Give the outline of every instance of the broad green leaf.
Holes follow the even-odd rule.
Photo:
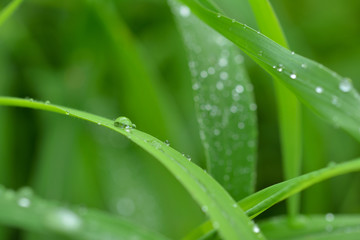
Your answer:
[[[33,232],[41,233],[50,236],[57,234],[69,237],[73,239],[93,240],[98,239],[142,239],[146,240],[151,239],[155,240],[168,239],[157,233],[150,231],[118,217],[112,216],[99,211],[87,209],[80,207],[76,207],[70,208],[62,206],[56,203],[44,200],[35,196],[29,188],[25,188],[21,189],[17,192],[5,188],[0,185],[0,223],[8,226],[17,227]]]
[[[0,26],[13,14],[22,2],[22,0],[12,0],[5,8],[0,10]]]
[[[196,1],[184,0],[180,1],[187,4],[193,13],[213,28],[233,42],[238,46],[263,68],[274,77],[277,78],[287,87],[305,104],[321,116],[336,125],[344,129],[358,140],[360,140],[360,133],[358,124],[360,119],[360,98],[358,93],[353,87],[350,79],[342,77],[325,67],[313,61],[299,55],[279,45],[262,34],[252,29],[247,26],[205,8]]]
[[[283,161],[285,180],[290,179],[298,176],[301,172],[301,152],[302,148],[301,123],[301,107],[295,95],[290,90],[283,86],[283,85],[279,79],[274,78],[277,99],[279,124],[281,139],[282,163]],[[279,22],[273,9],[269,1],[267,0],[249,0],[260,29],[266,36],[283,46],[289,48]],[[299,210],[299,196],[294,196],[288,200],[288,208],[289,216],[293,218],[295,217]]]
[[[331,164],[327,167],[292,179],[271,186],[253,194],[246,198],[238,202],[238,204],[246,213],[251,219],[258,215],[277,203],[317,183],[336,176],[356,171],[360,171],[360,159],[356,159],[348,162],[336,165],[337,164]],[[210,223],[208,222],[202,225],[189,234],[185,239],[198,239],[204,235],[212,236],[209,232],[213,230]]]
[[[193,81],[194,102],[196,107],[201,139],[206,153],[208,172],[236,199],[241,199],[249,195],[254,191],[255,179],[255,168],[257,144],[256,107],[253,95],[253,87],[249,81],[244,64],[244,58],[239,52],[236,46],[202,22],[192,14],[187,6],[179,4],[175,1],[169,1],[183,36],[188,52],[190,69]]]
[[[299,216],[298,220],[298,224],[295,228],[290,226],[287,219],[283,217],[277,217],[266,220],[260,223],[259,224],[264,233],[269,239],[278,240],[340,240],[338,239],[347,240],[354,240],[359,239],[360,233],[360,215],[335,215],[331,213],[327,213],[326,215],[321,215]]]
[[[229,240],[236,239],[264,239],[257,227],[252,223],[242,210],[224,189],[210,176],[195,164],[190,161],[183,155],[159,140],[141,131],[132,128],[128,121],[125,122],[120,120],[113,121],[99,116],[73,109],[60,106],[16,98],[6,97],[0,97],[0,105],[26,107],[54,112],[82,119],[113,130],[123,135],[138,145],[157,159],[179,180],[190,193],[195,200],[200,204],[202,209],[210,218],[214,227],[217,228],[222,237]]]

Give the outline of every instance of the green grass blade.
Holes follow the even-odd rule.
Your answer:
[[[333,177],[352,172],[360,171],[360,159],[356,159],[348,162],[336,165],[330,165],[329,167],[318,170],[274,185],[264,189],[238,202],[238,204],[246,213],[251,218],[253,218],[260,214],[272,206],[281,201],[286,199],[291,196],[315,184]],[[188,235],[185,239],[197,239],[209,233],[212,229],[211,225],[207,222]]]
[[[254,192],[257,142],[256,107],[253,95],[253,88],[248,78],[243,59],[236,46],[202,22],[190,12],[189,8],[174,1],[169,1],[183,36],[188,52],[190,69],[193,81],[194,98],[201,137],[207,158],[207,167],[210,174],[231,194],[234,199],[242,199]]]
[[[144,239],[163,240],[168,239],[157,233],[150,231],[118,217],[113,216],[94,210],[86,209],[79,207],[70,208],[61,206],[56,203],[44,200],[33,195],[32,191],[27,188],[22,189],[17,192],[4,188],[0,185],[0,223],[9,226],[16,227],[33,232],[45,234],[51,236],[57,234],[69,237],[72,239],[92,240],[109,238],[110,239]]]
[[[121,134],[138,145],[157,159],[179,180],[201,206],[202,210],[207,213],[211,220],[214,227],[218,229],[223,238],[228,240],[237,239],[264,239],[261,233],[256,229],[254,224],[249,219],[242,210],[224,189],[211,177],[195,164],[190,161],[183,155],[159,140],[145,133],[135,129],[123,128],[114,125],[114,121],[88,113],[73,109],[60,106],[16,98],[6,97],[0,97],[0,105],[24,107],[49,111],[59,113],[65,115],[74,117],[92,122],[100,126],[104,126]],[[256,231],[252,231],[255,227]]]
[[[275,86],[277,98],[279,124],[281,137],[282,163],[283,161],[285,179],[290,179],[298,176],[301,172],[301,147],[302,143],[301,136],[301,107],[295,95],[285,87],[282,84],[276,77],[275,80]],[[261,32],[279,44],[287,48],[289,48],[279,22],[274,11],[268,0],[249,0]],[[294,196],[288,200],[288,212],[290,217],[294,218],[299,211],[299,196]]]
[[[301,216],[298,221],[300,225],[295,228],[288,225],[287,220],[283,217],[277,217],[264,221],[259,224],[263,230],[268,239],[279,240],[340,240],[338,239],[347,240],[355,240],[359,238],[360,232],[360,215],[334,215],[329,213],[325,215],[319,215]]]
[[[13,14],[22,2],[24,0],[14,0],[10,2],[5,8],[0,11],[0,26]]]
[[[358,125],[360,118],[360,98],[358,93],[352,86],[351,80],[340,76],[322,65],[292,52],[281,46],[260,33],[250,28],[243,24],[239,23],[217,13],[210,11],[194,1],[186,0],[180,0],[184,3],[188,5],[195,14],[213,28],[232,41],[251,57],[256,62],[269,73],[274,77],[277,78],[297,96],[302,102],[321,116],[336,125],[344,129],[358,140],[360,140],[360,133]]]

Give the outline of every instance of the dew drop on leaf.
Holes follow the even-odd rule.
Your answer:
[[[50,212],[48,216],[47,217],[47,221],[46,221],[49,226],[50,227],[58,231],[65,232],[72,232],[76,231],[80,228],[82,224],[82,220],[80,219],[78,215],[71,211],[66,209],[57,209],[51,212]]]
[[[321,93],[323,92],[323,88],[318,86],[318,87],[315,88],[316,93],[322,94]]]
[[[260,228],[255,224],[253,228],[253,232],[255,233],[259,233],[260,232]]]
[[[22,198],[19,198],[17,202],[20,207],[27,208],[31,205],[31,201],[30,199],[25,197],[20,197]]]
[[[290,75],[291,80],[292,79],[296,79],[297,77],[297,75],[293,73]]]
[[[348,78],[344,78],[339,85],[340,90],[343,92],[347,92],[351,91],[352,87],[352,84],[350,79]]]
[[[136,127],[135,124],[133,124],[129,118],[122,116],[120,117],[118,117],[114,122],[114,126],[117,127],[122,128],[131,129]]]
[[[189,8],[186,6],[180,6],[179,12],[182,17],[189,17],[191,12]]]
[[[334,221],[335,217],[334,214],[330,213],[328,213],[325,215],[325,219],[327,222],[331,222]]]

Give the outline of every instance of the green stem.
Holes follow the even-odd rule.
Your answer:
[[[290,179],[299,176],[301,167],[301,152],[302,146],[301,141],[301,106],[295,95],[275,78],[274,80],[276,92],[278,109],[278,118],[280,131],[282,155],[285,179]],[[261,32],[284,47],[289,48],[279,22],[271,5],[268,0],[249,0]],[[299,211],[300,201],[299,196],[294,196],[288,200],[288,204],[287,206],[290,219],[295,219],[295,218]]]

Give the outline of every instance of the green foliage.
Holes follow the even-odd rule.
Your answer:
[[[41,0],[27,1],[19,8],[21,0],[7,0],[0,3],[0,96],[18,96],[0,98],[0,110],[0,239],[54,240],[73,239],[227,239],[357,239],[359,234],[359,194],[357,173],[360,169],[359,144],[360,97],[357,91],[358,83],[340,75],[318,63],[322,63],[343,74],[357,77],[360,35],[356,35],[359,3],[331,3],[335,8],[323,11],[326,0],[293,2],[283,0],[274,2],[274,9],[268,0],[169,0],[169,7],[165,1],[152,0],[118,1],[57,1]],[[289,50],[284,32],[296,53]],[[289,203],[286,211],[281,202],[288,199]],[[28,108],[60,113],[54,115]],[[87,122],[74,120],[70,116]]]

